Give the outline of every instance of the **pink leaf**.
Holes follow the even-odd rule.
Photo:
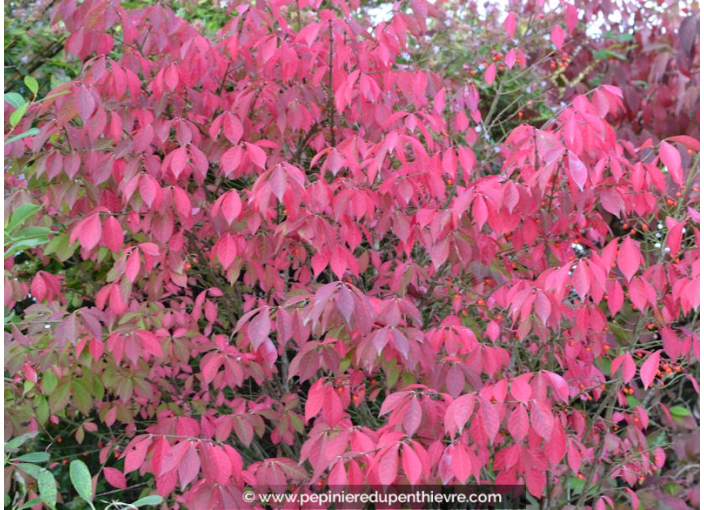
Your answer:
[[[652,384],[659,366],[660,358],[660,354],[661,350],[657,350],[657,351],[650,355],[641,367],[640,372],[641,379],[644,385],[645,390]]]
[[[251,160],[254,165],[264,169],[266,161],[266,154],[262,148],[257,145],[249,143],[245,143],[247,153]]]
[[[583,162],[571,151],[568,152],[569,165],[570,173],[575,182],[580,190],[583,191],[588,176],[587,169]]]
[[[248,330],[250,340],[254,348],[256,349],[268,338],[271,328],[271,323],[268,311],[265,309],[254,318],[250,324]]]
[[[379,462],[379,481],[384,486],[388,486],[392,484],[397,477],[398,469],[398,451],[400,444],[398,443],[387,450]]]
[[[103,242],[108,249],[115,253],[119,253],[124,242],[124,237],[123,230],[117,219],[109,215],[103,223],[102,230],[102,236]]]
[[[620,250],[619,248],[617,263],[619,268],[629,282],[637,272],[640,266],[641,258],[640,250],[631,237],[626,237],[622,243]]]
[[[237,190],[233,189],[224,194],[221,205],[221,209],[223,216],[230,226],[237,217],[238,217],[242,209],[242,204]]]
[[[567,31],[571,34],[578,23],[578,13],[575,5],[571,4],[567,4],[566,11],[566,17]]]
[[[659,154],[661,159],[667,168],[674,182],[679,185],[683,185],[684,179],[681,163],[681,156],[679,152],[675,147],[664,141],[660,145],[660,149]]]
[[[551,40],[557,49],[557,50],[561,50],[565,40],[565,36],[562,27],[556,24],[551,33]]]
[[[101,238],[102,230],[99,216],[98,214],[94,214],[83,220],[77,227],[78,233],[78,238],[83,248],[90,250],[96,246]]]
[[[404,471],[411,485],[415,485],[420,481],[422,474],[422,465],[418,456],[411,446],[404,443],[402,449],[402,454],[401,454]]]
[[[487,69],[485,73],[485,81],[490,85],[494,82],[496,75],[496,66],[493,62]]]
[[[508,430],[514,439],[519,442],[528,434],[529,428],[529,418],[525,406],[519,403],[509,417]]]
[[[531,413],[531,424],[534,430],[542,437],[549,441],[552,434],[554,423],[554,418],[548,405],[542,402],[534,401]]]
[[[516,19],[514,13],[510,12],[504,22],[504,27],[507,33],[507,38],[509,39],[514,37],[516,26]]]
[[[106,479],[113,487],[120,489],[126,489],[127,487],[125,476],[122,472],[114,468],[109,467],[105,467],[103,471]]]

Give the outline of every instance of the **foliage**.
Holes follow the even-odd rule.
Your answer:
[[[596,4],[548,6],[515,2],[508,13],[418,0],[395,5],[383,22],[352,1],[230,3],[222,30],[212,35],[216,23],[194,26],[165,5],[58,1],[51,22],[65,24],[67,52],[83,62],[76,79],[53,89],[41,102],[6,101],[6,214],[12,227],[49,229],[49,240],[5,259],[5,306],[18,316],[6,325],[6,439],[41,432],[16,453],[57,452],[66,440],[65,460],[85,453],[85,469],[56,466],[56,477],[96,476],[76,494],[90,503],[106,482],[129,501],[154,494],[186,508],[244,508],[244,489],[309,491],[319,486],[477,483],[526,484],[530,497],[543,508],[649,507],[652,501],[698,503],[698,416],[693,412],[699,365],[699,133],[690,90],[699,91],[698,45],[672,36],[676,26],[684,38],[695,18],[662,17],[665,33],[647,32],[649,18],[634,16],[633,34],[614,30],[592,39],[584,17],[607,7]],[[24,489],[14,457],[6,469],[6,485],[18,506],[48,494]],[[662,126],[660,110],[677,103],[676,122]],[[634,58],[619,59],[620,43],[631,43]],[[650,59],[664,70],[642,74]],[[467,29],[482,37],[457,39]]]

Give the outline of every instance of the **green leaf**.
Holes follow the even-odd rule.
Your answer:
[[[44,374],[41,381],[42,389],[44,394],[48,395],[54,392],[58,384],[58,379],[52,370],[47,370]]]
[[[45,469],[40,472],[41,473],[37,479],[38,487],[41,499],[51,508],[55,508],[57,499],[57,492],[56,481],[52,473]]]
[[[41,209],[41,206],[34,204],[29,203],[25,203],[16,208],[12,213],[6,225],[5,229],[8,231],[12,231],[27,219],[35,214]]]
[[[12,113],[10,117],[10,123],[13,128],[18,125],[22,119],[28,108],[29,104],[30,103],[26,103]]]
[[[17,468],[33,477],[33,478],[38,479],[41,472],[44,468],[34,464],[29,464],[21,463],[16,466]]]
[[[13,451],[17,449],[21,446],[29,439],[33,438],[37,436],[39,432],[37,430],[32,432],[26,433],[16,437],[5,443],[4,448],[4,452],[9,452]]]
[[[91,476],[87,466],[81,460],[73,460],[70,464],[69,472],[71,481],[79,496],[92,505],[93,494],[92,493],[92,485]]]
[[[7,145],[11,143],[29,136],[33,136],[39,133],[39,129],[35,128],[30,128],[30,129],[20,134],[14,136],[8,139],[4,142],[4,145]]]
[[[152,495],[140,499],[133,503],[132,502],[132,506],[136,507],[147,506],[155,506],[160,504],[163,502],[163,498],[158,495]]]
[[[25,76],[24,81],[25,85],[29,88],[32,93],[36,95],[38,91],[39,86],[37,80],[34,78],[30,76]]]
[[[670,414],[677,417],[687,417],[691,416],[691,414],[689,410],[681,406],[673,406],[669,408],[669,410]]]
[[[76,405],[83,415],[89,415],[92,407],[93,399],[88,389],[85,381],[81,380],[74,380],[72,384],[73,396]]]
[[[50,459],[50,455],[46,452],[32,452],[23,455],[14,460],[22,462],[36,463],[41,462],[46,462]]]
[[[9,92],[11,93],[4,94],[4,100],[12,106],[17,109],[23,106],[25,102],[24,98],[19,94],[14,92]]]
[[[32,507],[37,504],[42,502],[43,501],[39,498],[34,498],[34,499],[27,501],[24,505],[20,506],[18,510],[24,510]],[[11,504],[8,502],[6,502],[5,506],[9,506]],[[7,493],[5,497],[8,497]]]

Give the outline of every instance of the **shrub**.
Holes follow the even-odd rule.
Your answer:
[[[698,505],[698,448],[693,448],[692,388],[698,392],[699,298],[699,160],[698,117],[659,129],[652,119],[634,128],[640,65],[653,51],[619,64],[633,83],[609,85],[607,42],[590,39],[573,4],[546,15],[536,6],[483,14],[417,0],[396,5],[383,22],[353,1],[230,3],[230,21],[211,39],[162,4],[133,9],[108,1],[58,2],[51,16],[67,28],[66,50],[84,62],[79,77],[11,117],[18,105],[6,104],[6,135],[39,130],[7,144],[6,215],[32,203],[42,210],[15,226],[49,228],[49,241],[5,259],[5,306],[17,314],[6,326],[6,440],[30,430],[42,432],[27,448],[82,453],[103,490],[105,481],[132,501],[153,492],[185,508],[242,508],[244,488],[308,491],[314,486],[482,483],[523,484],[542,508],[603,508],[677,498]],[[698,88],[698,54],[691,45],[688,76],[656,74],[654,90],[664,108],[676,90]],[[28,473],[12,461],[5,471],[17,506],[37,496]],[[468,24],[484,37],[464,47],[457,37]],[[592,49],[593,62],[582,62],[584,46]],[[63,464],[49,466],[60,477]]]

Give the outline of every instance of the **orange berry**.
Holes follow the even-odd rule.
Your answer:
[[[288,215],[288,210],[286,209],[284,209],[283,212],[284,215]]]
[[[479,299],[477,302],[477,303],[479,306],[483,306],[485,305],[485,301],[483,299]]]
[[[633,419],[634,423],[639,423],[640,419],[639,421],[639,418],[636,416],[635,415]]]
[[[677,373],[681,372],[681,370],[682,370],[680,366],[676,365],[674,369]]]
[[[616,432],[620,429],[619,428],[618,426],[613,426],[613,431]]]
[[[339,378],[338,378],[335,383],[337,386],[338,384],[338,386],[342,384],[342,380]]]
[[[504,71],[504,66],[502,65],[500,66],[499,67],[499,71],[502,72]]]
[[[448,178],[447,180],[446,178],[446,183],[448,186],[453,184],[453,180]]]
[[[657,463],[658,461],[659,463],[659,458],[656,454],[653,458],[653,461]]]
[[[586,413],[583,412],[581,413],[583,418],[586,418],[587,417]]]
[[[636,234],[636,230],[635,229],[631,229],[630,233],[631,235],[635,235]]]
[[[522,118],[524,114],[522,113],[524,112],[520,111],[518,113],[519,118]]]
[[[184,267],[186,270],[190,270],[192,267],[191,263],[187,262],[184,266]]]
[[[550,65],[551,70],[552,69],[556,69],[556,65],[553,61]]]
[[[601,390],[605,390],[606,388],[605,384],[601,383],[603,384],[600,384],[600,388]]]
[[[580,472],[579,474],[578,472],[577,478],[580,480],[584,480],[584,475]]]
[[[647,231],[649,227],[648,226],[648,225],[644,223],[642,226],[642,230]]]
[[[470,73],[471,76],[475,76],[476,72],[473,70],[471,70]]]
[[[373,378],[370,382],[370,383],[372,386],[376,386],[378,384],[376,380],[374,379]]]
[[[339,387],[338,386],[337,391],[340,393],[344,392],[344,388],[343,387]]]
[[[611,348],[610,345],[605,345],[604,347],[604,351],[608,352]]]
[[[119,458],[120,454],[119,452],[115,452],[114,454],[114,458],[116,459]]]
[[[634,394],[634,390],[633,388],[629,388],[629,395],[633,395]]]
[[[459,294],[455,294],[454,299],[457,300],[461,299],[461,295]]]
[[[581,390],[585,388],[584,384],[580,383],[579,386],[579,387]]]
[[[68,460],[66,459],[65,459],[61,462],[65,465],[68,464]]]
[[[592,348],[591,350],[591,346],[587,346],[585,350],[588,352],[591,352]]]
[[[364,395],[366,390],[364,390],[366,389],[362,387],[359,391],[360,394]]]
[[[692,149],[688,149],[687,152],[687,154],[691,156],[692,154],[693,156],[693,151]]]
[[[359,398],[357,395],[354,395],[353,394],[352,399],[354,402],[358,402]]]
[[[677,198],[681,198],[682,197],[682,193],[678,191],[678,193],[677,191],[675,195]]]
[[[56,439],[57,443],[62,443],[63,441],[64,440],[60,437],[59,437]]]

